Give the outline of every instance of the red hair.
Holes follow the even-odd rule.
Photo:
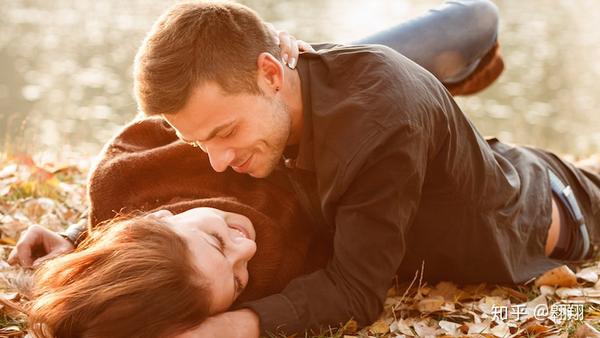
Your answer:
[[[74,252],[47,262],[35,274],[34,299],[30,305],[30,316],[29,321],[31,329],[37,338],[141,338],[162,337],[186,331],[198,325],[209,315],[210,301],[209,288],[202,276],[192,263],[191,254],[185,241],[164,222],[154,217],[138,216],[114,220],[92,232]]]

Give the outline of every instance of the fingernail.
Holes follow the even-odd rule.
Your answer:
[[[291,58],[289,63],[289,67],[292,69],[294,69],[296,65],[296,58]]]
[[[288,54],[284,54],[282,58],[285,65],[286,64],[288,63],[288,56],[289,58]]]

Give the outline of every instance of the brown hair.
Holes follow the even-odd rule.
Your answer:
[[[30,306],[29,324],[37,338],[133,338],[163,337],[185,331],[198,325],[209,315],[210,299],[209,288],[192,262],[191,254],[185,241],[162,221],[153,217],[136,216],[125,219],[117,219],[93,231],[74,252],[47,262],[35,274],[34,298]]]
[[[134,68],[134,90],[139,108],[145,115],[172,114],[183,108],[193,89],[207,81],[215,81],[226,93],[233,94],[243,92],[258,94],[262,93],[257,84],[257,58],[263,51],[279,56],[279,49],[264,23],[256,13],[243,5],[226,2],[188,2],[174,5],[157,20],[137,52]]]

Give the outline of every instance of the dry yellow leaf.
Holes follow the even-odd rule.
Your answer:
[[[389,326],[386,322],[382,320],[379,320],[370,326],[369,331],[375,334],[384,334],[390,331]]]
[[[417,309],[421,312],[432,312],[441,310],[441,309],[445,302],[443,297],[441,296],[432,296],[434,297],[430,297],[420,300],[417,304]]]
[[[600,332],[593,327],[589,324],[585,322],[583,322],[576,331],[574,335],[575,338],[600,338]]]
[[[566,265],[561,266],[546,272],[536,279],[535,284],[537,286],[547,285],[551,286],[572,287],[577,285],[577,278],[574,272]]]
[[[357,332],[358,330],[358,323],[354,320],[349,320],[344,326],[344,332],[349,334],[353,334]]]

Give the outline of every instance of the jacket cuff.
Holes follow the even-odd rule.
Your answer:
[[[288,298],[282,294],[274,294],[260,299],[239,304],[236,308],[249,308],[257,313],[260,319],[260,325],[261,335],[269,336],[271,334],[283,334],[288,335],[305,330],[294,307]]]
[[[75,223],[70,225],[66,230],[58,233],[59,235],[68,240],[73,244],[75,248],[85,239],[87,233],[86,232],[87,229],[83,222],[78,222],[80,223]]]

